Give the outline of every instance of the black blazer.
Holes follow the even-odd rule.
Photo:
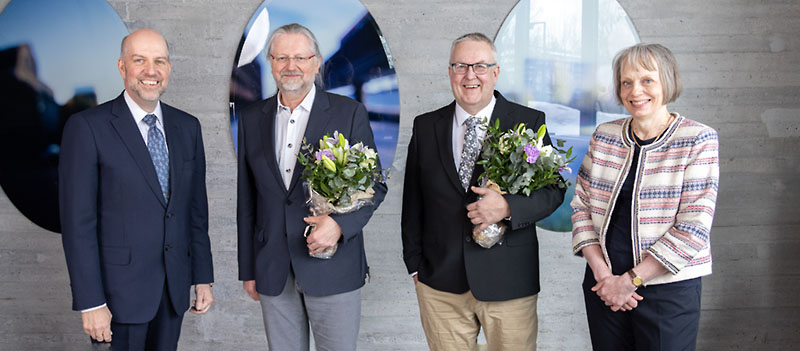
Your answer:
[[[165,135],[169,151],[170,199],[168,203],[164,200],[155,169],[146,145],[122,95],[115,99],[69,117],[63,133],[59,169],[59,188],[63,243],[71,284],[74,310],[82,310],[107,303],[116,323],[143,323],[152,320],[160,303],[165,282],[176,313],[183,314],[189,307],[190,285],[213,282],[212,260],[208,232],[208,215],[205,179],[205,156],[199,121],[190,115],[161,102]]]
[[[418,280],[437,290],[460,294],[470,290],[477,299],[483,301],[503,301],[535,294],[540,291],[538,264],[538,243],[536,235],[535,222],[549,216],[563,201],[565,191],[554,185],[534,192],[529,196],[519,195],[504,195],[511,210],[510,230],[505,235],[504,243],[486,250],[472,241],[472,225],[467,217],[466,205],[478,199],[472,191],[465,192],[458,177],[452,150],[452,126],[455,110],[455,102],[438,110],[418,116],[414,121],[413,132],[409,146],[405,173],[402,215],[402,235],[404,260],[409,273],[418,272]],[[516,123],[524,122],[535,131],[545,122],[545,113],[507,101],[500,93],[495,91],[496,104],[489,124],[499,119],[501,128],[510,130]],[[476,164],[471,184],[476,185],[483,168]],[[545,143],[550,144],[550,138],[545,136]]]
[[[239,280],[256,280],[256,289],[261,295],[278,296],[284,287],[291,265],[297,282],[303,291],[313,296],[326,296],[354,290],[363,286],[368,269],[366,260],[362,230],[375,210],[384,199],[387,189],[385,184],[376,182],[373,204],[351,213],[330,216],[339,224],[343,232],[337,253],[329,260],[310,257],[303,234],[306,224],[302,219],[311,214],[306,204],[306,193],[301,176],[304,168],[296,162],[289,190],[284,185],[275,154],[275,118],[277,103],[277,95],[254,104],[243,111],[239,119],[238,180],[237,216]],[[361,142],[375,150],[375,145],[366,109],[363,105],[349,98],[317,90],[304,136],[308,143],[315,146],[326,133],[340,132],[353,144]]]

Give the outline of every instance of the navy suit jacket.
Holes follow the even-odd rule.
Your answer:
[[[478,199],[475,193],[464,190],[459,179],[452,150],[452,127],[455,110],[455,102],[438,110],[415,117],[412,137],[409,144],[405,175],[401,223],[404,260],[409,273],[418,272],[418,280],[437,290],[460,294],[470,290],[477,299],[483,301],[503,301],[532,295],[539,292],[538,247],[535,222],[549,216],[564,200],[564,190],[552,185],[533,192],[529,195],[504,195],[511,212],[511,220],[507,222],[510,228],[504,236],[504,242],[486,250],[472,241],[472,225],[467,216],[466,206]],[[489,124],[499,119],[501,130],[508,130],[521,121],[535,132],[546,120],[543,112],[509,102],[500,93],[495,91],[496,103]],[[484,167],[476,164],[470,184],[476,185]],[[550,145],[550,138],[546,135],[544,143]]]
[[[74,310],[82,310],[107,303],[116,323],[143,323],[152,320],[159,306],[165,282],[176,313],[183,314],[189,307],[190,285],[213,282],[213,274],[208,227],[208,215],[205,179],[205,157],[199,121],[193,116],[162,103],[163,123],[169,154],[170,188],[171,195],[168,204],[164,199],[149,152],[124,98],[122,94],[115,99],[69,117],[63,133],[59,170],[59,187],[63,245],[71,282]]]
[[[385,183],[376,183],[373,204],[350,213],[331,216],[343,230],[338,250],[331,259],[310,258],[303,233],[306,225],[302,218],[311,215],[306,203],[306,190],[301,177],[304,168],[296,162],[289,190],[285,188],[275,155],[275,118],[277,107],[277,95],[252,105],[243,111],[239,119],[238,174],[238,191],[237,212],[239,280],[255,280],[257,292],[264,295],[277,296],[283,290],[291,265],[297,282],[305,293],[314,296],[326,296],[354,290],[363,286],[368,269],[364,248],[363,229],[374,211],[384,199],[387,189]],[[363,105],[349,98],[317,90],[304,136],[307,143],[316,146],[325,133],[341,132],[352,144],[362,142],[375,150],[375,146],[367,112]]]

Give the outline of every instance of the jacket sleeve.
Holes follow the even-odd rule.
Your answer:
[[[417,123],[415,121],[410,141],[408,146],[404,180],[401,222],[401,226],[403,249],[403,258],[409,274],[418,272],[420,263],[422,259],[422,233],[423,213],[424,207],[421,201],[419,178],[419,168],[417,156],[418,151],[417,140]]]
[[[98,155],[94,136],[88,122],[83,115],[75,115],[68,119],[63,132],[59,165],[59,196],[62,231],[62,242],[69,274],[73,299],[72,309],[78,311],[106,304],[102,281],[97,228],[98,205],[97,201],[99,172]]]
[[[191,221],[191,237],[192,284],[205,284],[214,282],[213,273],[213,269],[212,256],[208,231],[208,206],[206,184],[206,162],[200,122],[195,119],[196,128],[195,145],[195,158],[193,174],[194,184],[192,184]]]
[[[588,151],[579,169],[576,177],[575,192],[574,196],[570,204],[573,212],[571,219],[573,228],[572,231],[572,250],[575,255],[582,256],[582,249],[590,245],[600,245],[599,236],[592,221],[590,196],[591,186],[591,174],[593,162],[593,151],[595,147],[595,135],[593,134],[590,140]]]
[[[710,244],[710,232],[718,189],[719,173],[718,142],[718,134],[713,128],[706,128],[698,134],[692,147],[684,174],[682,185],[680,202],[675,223],[666,233],[647,250],[654,257],[671,273],[676,274],[694,258],[698,252]]]
[[[253,246],[255,222],[255,185],[253,176],[247,161],[247,156],[245,130],[246,128],[244,114],[238,120],[238,144],[237,157],[238,161],[237,176],[237,218],[238,256],[239,280],[245,281],[255,279],[254,248]]]
[[[374,184],[373,189],[375,192],[372,198],[372,205],[361,207],[359,210],[343,214],[332,214],[330,217],[335,220],[342,230],[342,242],[345,244],[351,239],[361,232],[363,228],[369,221],[373,213],[379,206],[386,196],[387,188],[385,182],[381,181]],[[357,107],[354,112],[353,120],[351,129],[348,139],[352,143],[360,142],[376,151],[373,133],[369,123],[368,114],[365,108],[362,104],[358,103]],[[379,157],[377,163],[377,167],[382,168]]]

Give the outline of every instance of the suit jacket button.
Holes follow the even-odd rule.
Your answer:
[[[166,214],[166,218],[171,218],[173,214],[170,212]]]
[[[472,240],[472,239],[471,235],[467,235],[465,238],[466,243],[467,242],[471,242]]]
[[[167,245],[164,247],[164,251],[167,252],[169,251],[171,247],[169,246],[171,245]]]
[[[286,205],[290,206],[291,205],[293,204],[293,201],[289,199],[286,200]]]

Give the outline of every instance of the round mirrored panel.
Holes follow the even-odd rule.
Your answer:
[[[104,0],[14,0],[9,3],[0,15],[0,111],[0,119],[0,183],[5,193],[21,213],[41,227],[56,232],[60,231],[58,203],[58,161],[62,128],[67,118],[71,115],[116,97],[124,88],[116,63],[119,56],[120,42],[128,31],[116,12]]]
[[[626,117],[625,109],[616,102],[611,68],[613,57],[618,51],[639,42],[638,34],[623,8],[616,0],[568,0],[557,2],[538,0],[521,0],[506,19],[495,40],[498,53],[498,63],[501,67],[497,88],[510,100],[545,112],[548,131],[553,140],[564,139],[567,147],[572,146],[576,159],[570,164],[571,174],[562,173],[573,185],[569,187],[563,204],[549,217],[536,224],[542,228],[556,231],[567,232],[572,231],[570,202],[574,194],[574,185],[577,171],[588,149],[589,138],[597,125],[608,121]]]
[[[357,0],[277,0],[264,2],[256,11],[250,20],[242,37],[235,57],[230,89],[230,116],[232,136],[237,146],[238,113],[251,104],[274,95],[277,91],[271,72],[270,62],[266,55],[266,42],[269,34],[277,27],[291,23],[299,23],[313,32],[319,43],[324,62],[323,87],[329,92],[349,97],[364,104],[368,112],[377,148],[383,167],[390,168],[396,148],[399,120],[399,91],[391,54],[378,26],[365,7]]]

